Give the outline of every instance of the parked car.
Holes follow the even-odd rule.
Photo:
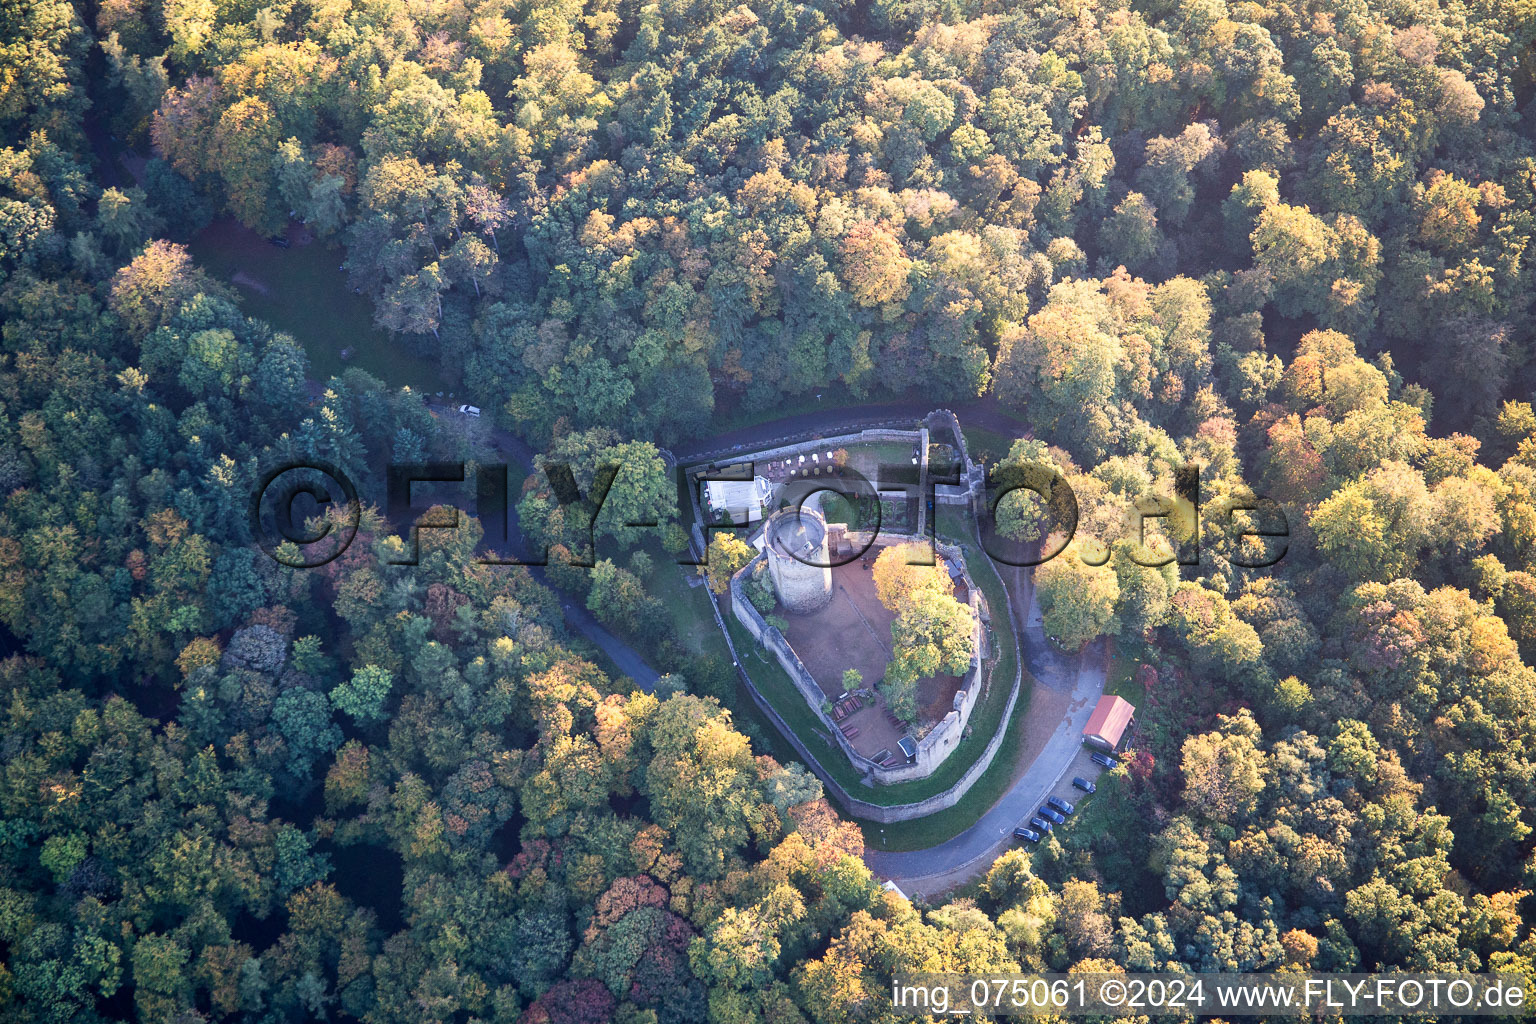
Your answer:
[[[1034,816],[1030,820],[1029,824],[1042,834],[1050,833],[1053,828],[1053,823],[1038,816]]]
[[[458,412],[468,417],[477,418],[481,417],[481,408],[471,405],[465,404],[458,407]]]
[[[1042,805],[1038,812],[1040,816],[1058,825],[1065,824],[1065,817],[1048,806]]]
[[[1099,765],[1106,768],[1111,768],[1116,767],[1119,763],[1117,759],[1107,754],[1097,751],[1090,754],[1090,760]]]
[[[1072,815],[1075,810],[1075,805],[1060,798],[1055,796],[1050,796],[1047,801],[1050,806],[1064,815]]]
[[[1038,842],[1041,838],[1041,834],[1026,827],[1020,826],[1013,831],[1013,836],[1030,842]]]
[[[280,248],[290,248],[290,241],[283,235],[275,235],[268,238],[269,243]]]
[[[1090,794],[1096,792],[1096,784],[1086,779],[1079,777],[1074,777],[1071,784],[1078,789]]]

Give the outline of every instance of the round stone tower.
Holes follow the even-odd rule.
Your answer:
[[[765,548],[770,575],[780,601],[788,611],[805,614],[816,611],[826,606],[832,595],[832,582],[827,543],[827,528],[823,515],[807,507],[780,509],[770,517],[765,528]]]

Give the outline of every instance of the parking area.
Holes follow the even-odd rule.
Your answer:
[[[1077,813],[1082,810],[1086,801],[1094,796],[1074,787],[1072,779],[1081,778],[1096,784],[1105,769],[1091,760],[1090,756],[1096,749],[1083,744],[1074,756],[1068,768],[1057,782],[1041,799],[1042,804],[1052,796],[1074,805]],[[1029,818],[1037,813],[1039,804],[1035,804],[1017,825],[1029,827]],[[1115,755],[1123,762],[1126,754]],[[1026,843],[1026,848],[1032,848],[1033,844]]]

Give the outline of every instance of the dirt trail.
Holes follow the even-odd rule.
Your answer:
[[[271,294],[270,288],[265,283],[241,270],[237,270],[231,277],[231,282],[266,296]]]

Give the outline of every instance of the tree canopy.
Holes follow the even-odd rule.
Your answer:
[[[1534,11],[1530,3],[915,3],[568,4],[32,3],[0,3],[0,1018],[17,1021],[772,1022],[884,1020],[893,976],[920,971],[1495,971],[1536,976],[1536,419]],[[859,827],[842,817],[744,694],[704,590],[674,565],[687,546],[672,475],[677,453],[782,415],[802,429],[826,403],[969,408],[967,443],[1001,473],[1039,462],[1071,486],[1077,513],[1019,491],[997,513],[1005,539],[1060,555],[1003,581],[1068,650],[1111,659],[1114,685],[1138,702],[1136,745],[1065,829],[996,860],[968,895],[911,902],[881,888]],[[534,470],[508,482],[537,567],[489,564],[476,517],[419,536],[375,507],[391,462],[501,463],[515,458]],[[910,719],[919,677],[967,669],[976,624],[944,571],[886,551],[873,572],[896,622],[885,694]],[[253,532],[249,499],[272,468],[299,463],[341,467],[362,493],[352,544],[315,568]],[[383,381],[327,351],[310,325],[363,301],[394,350],[425,358],[447,382]],[[209,222],[285,262],[290,236],[343,267],[304,300],[260,291],[210,243]],[[715,595],[751,548],[715,533],[706,580]],[[615,639],[660,673],[651,691],[619,675]],[[485,410],[477,429],[425,399],[440,387]],[[1154,514],[1195,479],[1199,515]],[[338,526],[345,510],[316,503],[294,527]],[[285,332],[250,311],[292,312]]]

